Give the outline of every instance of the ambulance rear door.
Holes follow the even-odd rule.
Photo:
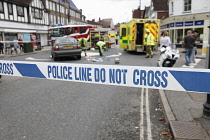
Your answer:
[[[121,24],[120,27],[120,48],[127,49],[128,45],[128,25],[126,24]]]

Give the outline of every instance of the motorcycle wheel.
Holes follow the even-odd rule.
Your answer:
[[[175,61],[171,60],[165,60],[162,65],[164,67],[173,67],[173,66],[175,63]]]

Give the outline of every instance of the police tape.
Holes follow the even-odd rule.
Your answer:
[[[82,64],[52,63],[38,62],[16,61],[0,60],[0,75],[16,76],[25,77],[39,78],[53,80],[60,80],[65,81],[80,82],[96,84],[101,84],[119,86],[137,87],[169,90],[184,91],[201,92],[210,93],[210,86],[209,82],[210,76],[210,70],[206,69],[199,69],[177,68],[149,67],[133,66],[127,66],[119,65],[121,66],[109,65],[100,65]]]

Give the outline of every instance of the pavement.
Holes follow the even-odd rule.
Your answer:
[[[206,102],[207,98],[207,93],[189,92],[172,91],[166,90],[159,90],[160,98],[162,106],[163,112],[165,116],[166,121],[170,128],[175,140],[210,140],[210,119],[204,118],[203,115],[203,104]],[[196,49],[198,50],[198,54],[196,55],[196,59],[201,59],[197,65],[193,68],[198,68],[205,69],[205,55],[202,55],[202,49]],[[181,49],[179,48],[182,52],[182,47]]]
[[[165,119],[170,128],[175,140],[210,140],[210,119],[207,119],[203,117],[203,105],[206,101],[207,97],[207,93],[185,92],[175,91],[163,90],[159,90],[160,100],[160,101],[162,105],[162,109],[165,116]],[[205,67],[205,55],[202,55],[202,49],[197,49],[198,53],[195,57],[201,59],[199,62],[195,67],[195,68],[199,68],[204,69]],[[13,55],[9,54],[0,54],[0,58],[2,57],[6,58],[7,57],[11,57],[19,55],[24,55],[29,53],[22,53],[24,52],[16,54],[14,53]],[[51,48],[51,46],[45,46],[40,50],[35,50],[32,52],[28,52],[31,53],[38,53],[44,51],[49,51]],[[182,51],[182,48],[179,48],[180,51]]]
[[[20,51],[19,49],[17,55],[14,51],[13,54],[9,54],[11,53],[8,54],[4,53],[5,54],[0,54],[0,58],[4,58],[18,56],[29,54],[37,53],[45,51],[47,51],[51,50],[51,46],[44,46],[40,49],[42,50],[33,50],[33,52],[23,53],[25,52],[20,52]]]

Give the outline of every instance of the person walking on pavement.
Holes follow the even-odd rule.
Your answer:
[[[186,66],[190,66],[190,59],[192,54],[193,48],[195,41],[195,39],[192,35],[192,31],[190,30],[187,31],[187,36],[185,36],[182,42],[183,45],[182,45],[185,49],[186,53],[185,54],[186,63],[185,64]]]
[[[81,47],[82,47],[86,57],[87,55],[87,39],[85,38],[81,38],[81,40],[80,38],[78,42]]]
[[[193,31],[192,34],[193,38],[194,36],[195,42],[195,43],[193,47],[192,54],[190,60],[191,63],[195,63],[195,58],[197,46],[196,44],[199,44],[201,42],[197,41],[196,40],[197,35],[198,37],[198,32],[197,31]]]
[[[18,43],[20,47],[20,51],[23,51],[23,41],[22,43],[23,39],[22,40],[21,35],[18,40],[19,42]]]
[[[8,41],[10,41],[7,37],[5,45],[5,53],[8,54],[9,54],[10,48],[10,42]]]
[[[11,50],[11,54],[13,53],[13,49],[16,53],[17,55],[17,49],[19,46],[17,38],[15,37],[13,41],[14,48]]]
[[[103,56],[103,47],[107,46],[106,45],[106,43],[102,41],[98,41],[96,44],[96,46],[98,46],[100,56]]]
[[[167,47],[171,45],[171,42],[169,36],[168,38],[168,33],[166,30],[161,37],[160,40],[160,49],[163,47]]]
[[[154,38],[154,37],[150,31],[150,29],[146,29],[145,41],[146,49],[146,55],[148,55],[144,58],[148,58],[151,57],[152,59],[153,55],[152,46],[154,46],[155,43]]]
[[[1,53],[4,54],[3,50],[4,48],[4,44],[5,43],[1,42],[2,40],[1,36],[0,39],[0,55]]]

